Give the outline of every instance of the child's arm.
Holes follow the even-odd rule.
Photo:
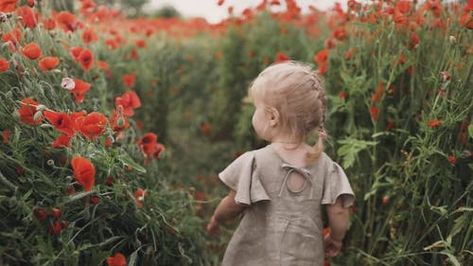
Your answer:
[[[217,233],[218,228],[219,224],[229,220],[233,219],[245,209],[245,205],[236,204],[235,199],[236,191],[231,190],[227,196],[223,198],[217,207],[208,225],[207,226],[207,230],[209,234],[213,234]]]
[[[346,233],[348,225],[349,217],[349,209],[343,207],[342,202],[342,198],[338,197],[335,203],[331,205],[327,205],[326,209],[331,233],[325,238],[325,242],[326,254],[331,257],[336,256],[340,250],[342,246],[342,241]]]

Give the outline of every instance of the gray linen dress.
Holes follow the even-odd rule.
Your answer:
[[[223,260],[222,265],[255,266],[274,265],[295,265],[299,266],[312,265],[323,265],[324,253],[322,231],[321,204],[334,204],[338,197],[342,195],[343,207],[350,207],[354,201],[354,195],[346,175],[340,166],[324,153],[317,160],[314,164],[303,168],[296,167],[284,161],[271,146],[267,144],[264,148],[246,152],[235,160],[220,173],[219,177],[227,186],[236,191],[235,201],[240,204],[249,205],[245,210],[241,221],[227,247]],[[293,192],[287,184],[287,180],[293,170],[305,179],[301,189]]]

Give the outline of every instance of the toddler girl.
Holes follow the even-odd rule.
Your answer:
[[[255,266],[268,265],[323,265],[324,255],[335,256],[339,251],[348,226],[349,210],[354,201],[354,195],[344,171],[323,152],[325,100],[325,93],[321,79],[309,66],[298,62],[290,61],[269,66],[253,81],[248,93],[252,99],[256,108],[252,120],[252,124],[258,136],[271,143],[265,147],[244,153],[219,174],[219,178],[232,190],[219,204],[207,227],[209,234],[217,234],[219,223],[235,218],[240,213],[245,213],[227,248],[221,265]],[[322,231],[321,204],[326,206],[331,233],[323,239]],[[318,140],[314,146],[307,145],[306,140],[310,134],[316,134]]]

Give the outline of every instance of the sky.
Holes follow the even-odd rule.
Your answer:
[[[235,14],[240,14],[242,10],[249,6],[253,7],[259,4],[262,0],[226,0],[222,6],[217,6],[217,0],[150,0],[150,2],[145,9],[152,9],[159,8],[165,5],[173,5],[184,17],[201,17],[206,18],[209,23],[217,23],[228,16],[227,9],[229,6],[233,6]],[[303,12],[307,10],[309,5],[312,5],[321,10],[326,10],[333,6],[335,2],[345,2],[347,1],[324,0],[297,0],[298,5],[301,7]]]

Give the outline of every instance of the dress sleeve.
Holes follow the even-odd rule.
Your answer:
[[[234,161],[221,172],[218,175],[221,181],[233,190],[236,191],[235,199],[236,203],[250,205],[256,202],[270,199],[261,183],[259,176],[257,173],[256,168],[255,155],[251,152],[246,152]]]
[[[342,198],[342,204],[345,209],[352,206],[355,200],[354,194],[351,187],[347,177],[345,173],[341,167],[335,162],[331,161],[329,163],[329,167],[326,177],[325,175],[324,186],[323,191],[322,204],[335,204],[336,200],[340,195]]]

